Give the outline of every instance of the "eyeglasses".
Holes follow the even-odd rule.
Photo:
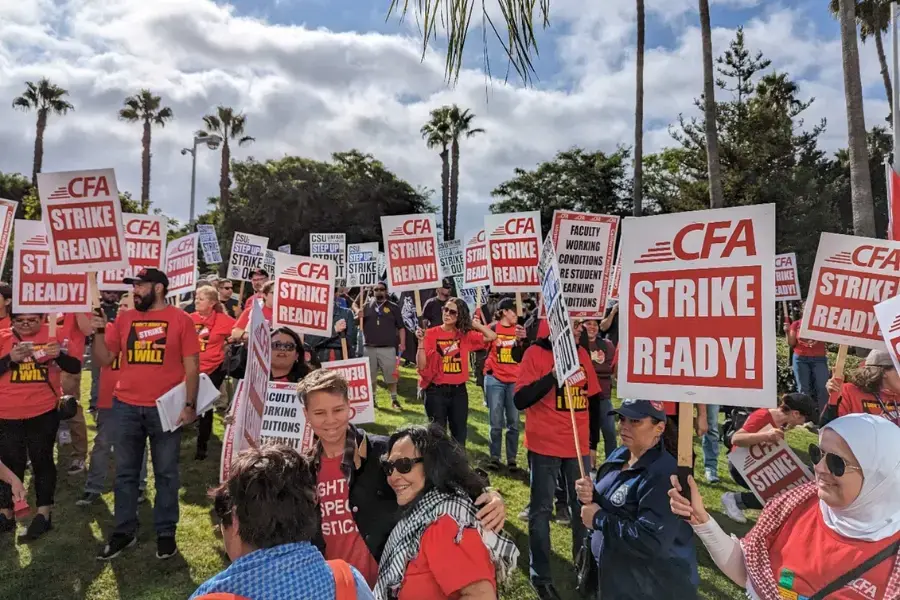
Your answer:
[[[382,467],[386,476],[391,476],[395,468],[399,474],[406,474],[410,473],[414,465],[422,463],[424,459],[420,457],[418,458],[408,458],[404,457],[394,461],[382,460]]]
[[[843,477],[847,469],[863,472],[861,468],[847,464],[844,458],[832,453],[823,452],[821,448],[815,444],[810,444],[808,450],[811,461],[813,465],[819,464],[824,457],[828,471],[836,477]]]
[[[17,318],[12,320],[12,323],[18,325],[37,325],[41,323],[41,319],[36,317],[26,318]]]
[[[458,316],[459,312],[455,309],[450,308],[446,307],[443,307],[442,310],[445,314],[448,314],[452,316]]]
[[[296,351],[297,347],[295,343],[291,342],[285,342],[273,341],[271,345],[272,350],[277,351],[284,351],[288,352],[292,351]]]
[[[229,291],[233,289],[233,286],[221,286],[220,289],[223,290],[229,290]]]

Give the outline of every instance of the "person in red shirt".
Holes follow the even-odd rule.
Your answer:
[[[61,391],[60,372],[77,373],[80,369],[80,362],[62,352],[59,342],[51,336],[43,314],[12,314],[12,328],[0,331],[0,459],[20,480],[24,478],[27,461],[31,462],[34,477],[32,485],[36,493],[37,514],[21,538],[25,540],[37,539],[52,529],[51,509],[54,502],[57,474],[54,458],[54,449],[59,421],[57,406]],[[0,534],[16,530],[10,486],[0,481]]]
[[[594,369],[598,377],[602,392],[598,401],[589,405],[590,437],[591,461],[593,467],[598,463],[596,452],[600,440],[601,432],[604,444],[604,457],[608,456],[618,447],[615,422],[609,414],[613,408],[611,398],[613,367],[613,358],[618,349],[611,341],[601,336],[598,321],[591,319],[584,322],[584,333],[579,341],[589,352]]]
[[[245,300],[243,304],[243,310],[246,310],[247,308],[252,306],[252,301],[257,300],[264,300],[266,293],[264,289],[265,285],[270,282],[269,273],[264,269],[260,268],[252,270],[250,275],[252,288],[254,293]]]
[[[0,282],[0,331],[9,329],[11,326],[10,312],[12,304],[12,288],[7,282]]]
[[[272,348],[270,376],[270,381],[297,383],[314,369],[307,362],[303,344],[298,334],[288,328],[284,327],[272,332],[271,350]]]
[[[258,299],[256,294],[250,298],[257,299],[263,301],[262,310],[264,318],[270,325],[273,323],[274,281],[268,281],[263,283],[261,290],[261,295]],[[252,310],[252,304],[248,301],[246,307],[235,324],[230,338],[235,341],[246,341],[248,336],[247,328]]]
[[[499,470],[504,424],[506,428],[506,451],[507,465],[510,471],[518,472],[517,459],[519,432],[519,416],[513,400],[519,364],[526,347],[526,333],[524,327],[518,324],[515,302],[512,298],[505,298],[499,302],[496,310],[499,320],[489,326],[498,337],[489,344],[484,365],[484,392],[489,410],[490,422],[490,440],[489,449],[491,458],[487,468]]]
[[[478,318],[472,319],[467,305],[460,298],[450,297],[442,308],[442,324],[424,331],[420,327],[415,331],[419,343],[416,356],[417,367],[423,378],[426,414],[430,420],[450,429],[451,435],[464,447],[467,439],[468,399],[466,384],[469,378],[470,353],[483,348],[486,343],[495,341],[497,333],[482,324]]]
[[[87,337],[92,333],[91,320],[91,314],[66,313],[47,318],[57,318],[57,337],[60,341],[63,352],[82,363],[85,351]],[[70,434],[72,451],[70,465],[66,473],[71,476],[79,474],[85,470],[88,447],[87,427],[83,409],[79,401],[75,416],[61,424],[61,429],[67,428]],[[63,393],[80,399],[81,383],[81,369],[75,374],[61,373],[61,384]]]
[[[820,425],[824,425],[838,417],[856,413],[864,413],[878,415],[888,419],[900,427],[900,374],[896,371],[890,354],[885,350],[872,350],[866,358],[864,365],[853,373],[846,384],[839,378],[831,378],[825,386],[831,395],[828,405],[822,415]]]
[[[491,535],[477,520],[475,500],[487,483],[473,471],[463,448],[448,436],[442,426],[407,426],[393,434],[388,441],[388,456],[382,465],[403,512],[386,545],[379,566],[378,579],[375,588],[376,597],[403,600],[466,598],[497,598],[497,582],[503,582],[515,568],[519,553],[513,541],[501,530]]]
[[[184,311],[167,303],[168,277],[158,269],[140,269],[134,278],[125,279],[124,284],[133,285],[134,310],[121,311],[113,323],[107,324],[105,317],[99,309],[93,319],[95,329],[93,353],[102,366],[109,365],[121,354],[120,371],[113,404],[116,464],[115,499],[115,529],[108,543],[96,557],[100,560],[111,560],[136,542],[139,475],[146,441],[149,437],[156,485],[154,508],[154,523],[157,535],[157,559],[169,559],[177,554],[175,534],[179,517],[179,454],[182,428],[164,432],[155,401],[185,382],[185,403],[178,419],[179,426],[195,421],[200,368],[199,361],[200,346],[193,321]]]
[[[827,350],[824,342],[800,338],[799,334],[802,323],[801,319],[789,324],[785,321],[784,328],[788,343],[792,350],[792,366],[798,391],[807,395],[814,399],[821,413],[828,401],[828,393],[826,389],[826,383],[830,376],[827,359]]]
[[[900,598],[900,518],[900,429],[884,418],[865,414],[853,414],[837,419],[821,429],[818,444],[810,445],[809,454],[814,467],[815,481],[789,490],[769,501],[753,529],[740,541],[726,533],[707,512],[695,482],[689,477],[691,501],[683,497],[676,477],[672,477],[673,488],[669,491],[671,511],[688,520],[721,571],[735,583],[762,600],[817,597],[830,600],[891,599]]]

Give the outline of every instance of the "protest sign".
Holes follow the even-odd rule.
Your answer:
[[[37,177],[43,218],[47,233],[50,250],[51,268],[56,273],[70,273],[74,274],[109,269],[125,269],[128,265],[122,220],[122,215],[114,171],[110,169],[48,173],[38,173]]]
[[[464,268],[463,287],[470,288],[488,285],[490,281],[488,270],[488,266],[485,234],[485,230],[481,229],[476,233],[468,238],[464,250]]]
[[[235,232],[232,245],[228,270],[228,278],[233,280],[250,281],[252,271],[263,268],[265,257],[265,251],[268,245],[268,238],[240,232]]]
[[[222,263],[220,247],[217,238],[217,234],[213,225],[205,224],[198,224],[196,227],[199,234],[199,240],[203,255],[204,262],[210,265]]]
[[[347,287],[370,287],[379,282],[378,263],[378,242],[359,244],[349,244],[347,254]]]
[[[556,210],[553,216],[551,234],[560,270],[559,274],[571,318],[604,318],[607,296],[609,290],[619,218],[614,216]]]
[[[307,421],[297,394],[297,384],[286,382],[269,382],[268,385],[262,424],[260,431],[259,444],[286,444],[301,452],[305,452],[314,446],[314,433]]]
[[[291,244],[286,244],[279,246],[277,250],[282,253],[291,254]]]
[[[275,287],[273,310],[273,328],[287,327],[301,335],[323,335],[329,338],[332,334],[333,320],[334,280],[336,269],[333,261],[278,253],[276,256]]]
[[[18,313],[28,313],[91,312],[92,302],[87,273],[63,274],[51,272],[50,261],[50,250],[44,224],[40,221],[24,220],[14,220],[14,250],[12,311]]]
[[[345,271],[346,259],[346,234],[342,233],[310,233],[310,257],[319,259],[332,261],[335,265],[336,270],[335,275],[335,285],[341,286],[345,285],[346,275]]]
[[[349,385],[348,389],[351,423],[358,424],[375,423],[374,391],[372,385],[369,358],[355,358],[322,363],[322,368],[337,371],[346,379]]]
[[[274,251],[267,249],[265,251],[265,257],[263,263],[263,267],[267,273],[270,279],[274,278],[275,268],[275,264],[276,260]]]
[[[554,248],[551,237],[549,235],[543,246],[538,269],[541,285],[542,298],[546,308],[554,361],[554,366],[558,382],[562,384],[570,377],[579,371],[580,365],[577,348],[571,326]]]
[[[795,253],[788,253],[775,256],[776,301],[793,301],[802,299],[797,266],[797,261]]]
[[[0,254],[0,273],[5,272],[5,265],[15,218],[18,205],[18,202],[6,199],[0,198]]]
[[[167,297],[175,296],[194,291],[197,284],[197,250],[199,234],[194,233],[175,239],[166,246],[166,254],[165,271],[169,280],[169,285]]]
[[[387,263],[386,267],[390,291],[396,293],[439,287],[441,281],[440,266],[436,233],[435,218],[433,214],[416,214],[412,215],[386,216],[381,217],[382,230]]]
[[[386,270],[387,266],[386,255],[382,252],[377,252],[377,266],[376,270],[377,274],[379,280],[386,278]]]
[[[773,497],[787,490],[800,486],[813,480],[812,474],[784,440],[780,440],[777,444],[765,443],[749,447],[735,446],[728,459],[741,475],[759,501],[764,504]],[[772,426],[768,426],[760,432],[771,430]]]
[[[619,328],[620,359],[618,371],[618,389],[622,397],[719,405],[724,397],[733,405],[763,407],[776,405],[776,363],[774,331],[770,324],[774,321],[774,205],[760,205],[624,219],[623,223]]]
[[[106,270],[99,273],[98,286],[99,290],[120,291],[128,291],[132,287],[123,283],[123,279],[133,277],[141,268],[151,268],[165,270],[165,253],[167,234],[167,222],[165,216],[157,215],[131,214],[127,213],[123,217],[128,267],[124,269]]]
[[[874,306],[874,310],[877,318],[879,328],[882,333],[883,340],[892,358],[896,370],[900,370],[900,296],[896,296]]]
[[[873,349],[883,348],[883,341],[874,310],[874,305],[898,295],[898,278],[900,274],[900,242],[822,232],[803,314],[800,337],[808,339]]]
[[[518,213],[492,214],[485,216],[485,232],[486,236],[488,269],[491,290],[498,293],[511,292],[539,292],[542,286],[538,276],[538,265],[540,258],[542,239],[540,223],[540,213],[536,211]]]
[[[464,270],[464,262],[462,244],[460,240],[450,240],[448,241],[440,241],[438,246],[442,273],[442,277],[454,278],[463,274]]]
[[[235,420],[237,415],[243,408],[241,404],[241,399],[244,395],[243,392],[244,380],[242,379],[237,381],[236,387],[232,398],[231,405],[228,415],[231,419],[230,423],[226,422],[222,440],[222,449],[219,468],[220,476],[220,482],[224,482],[229,478],[234,452],[235,434],[237,430]]]

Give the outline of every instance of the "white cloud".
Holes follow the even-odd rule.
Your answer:
[[[115,166],[121,188],[140,193],[140,127],[115,120],[124,97],[148,86],[175,110],[176,121],[154,132],[152,197],[156,206],[181,219],[187,217],[191,161],[178,153],[201,124],[201,116],[223,103],[248,114],[248,133],[258,139],[254,145],[233,150],[236,157],[276,158],[290,153],[326,160],[331,152],[355,148],[372,153],[415,185],[439,188],[439,158],[422,144],[418,131],[433,106],[453,102],[472,109],[486,134],[464,142],[459,232],[476,227],[494,186],[510,177],[515,166],[529,168],[573,144],[609,150],[633,140],[634,64],[634,16],[631,2],[585,3],[581,0],[557,0],[553,5],[554,36],[542,35],[542,53],[555,51],[565,87],[531,89],[495,82],[486,87],[482,72],[466,69],[454,90],[444,84],[443,57],[431,52],[422,63],[420,41],[414,34],[338,33],[306,27],[276,25],[236,14],[235,9],[205,0],[67,0],[0,0],[0,140],[0,171],[30,172],[34,129],[34,115],[14,112],[8,105],[26,81],[46,76],[69,90],[77,111],[64,118],[52,117],[46,138],[45,171]],[[845,124],[839,40],[818,38],[801,13],[774,7],[746,25],[748,44],[765,51],[775,66],[800,77],[803,94],[818,97],[808,119],[829,118],[828,145],[833,149],[844,143]],[[648,15],[676,29],[674,47],[668,50],[648,38],[646,85],[647,151],[671,143],[665,128],[680,112],[694,113],[692,101],[701,92],[700,47],[693,0],[648,0]],[[198,199],[217,193],[218,155],[204,150],[198,157]],[[864,85],[881,85],[872,44],[862,47]],[[869,126],[880,120],[887,111],[883,100],[867,102]],[[714,52],[720,53],[734,34],[731,30],[715,29]],[[713,5],[753,6],[758,0],[724,0]]]

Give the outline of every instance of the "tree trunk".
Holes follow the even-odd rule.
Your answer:
[[[32,184],[37,190],[37,174],[41,172],[44,151],[43,140],[47,124],[47,113],[39,109],[36,130],[33,163],[33,171]]]
[[[450,167],[449,152],[445,144],[440,155],[442,162],[442,172],[441,176],[442,186],[442,226],[445,240],[450,239],[447,238],[449,226],[450,202]]]
[[[851,197],[854,231],[856,236],[876,237],[873,199],[866,141],[867,134],[865,124],[863,104],[863,95],[860,75],[855,8],[855,0],[840,0],[840,23],[842,47],[842,64],[843,68],[848,128],[849,151],[851,178]]]
[[[151,158],[150,150],[151,146],[151,125],[150,121],[145,119],[142,140],[142,179],[141,202],[141,207],[144,214],[148,213],[149,209]]]
[[[644,75],[645,29],[645,13],[644,0],[636,0],[637,16],[637,49],[636,82],[635,131],[633,193],[633,214],[636,218],[642,215],[642,181],[643,133]]]
[[[891,82],[889,69],[885,53],[881,30],[875,32],[875,44],[880,65],[884,85],[889,106],[889,112],[888,121],[892,124],[893,98],[893,92]]]
[[[450,180],[450,208],[449,231],[445,237],[446,240],[452,240],[456,238],[455,234],[455,230],[457,218],[459,191],[459,167],[460,153],[459,138],[453,138],[451,146],[451,152],[452,156]]]
[[[722,184],[721,168],[718,149],[716,111],[710,17],[709,0],[699,0],[699,6],[702,42],[702,51],[704,78],[704,105],[710,202],[710,208],[724,208],[724,194]]]
[[[223,219],[223,223],[227,229],[230,212],[229,185],[230,157],[230,148],[227,138],[223,138],[222,153],[221,157],[222,159],[220,173],[220,205]]]

